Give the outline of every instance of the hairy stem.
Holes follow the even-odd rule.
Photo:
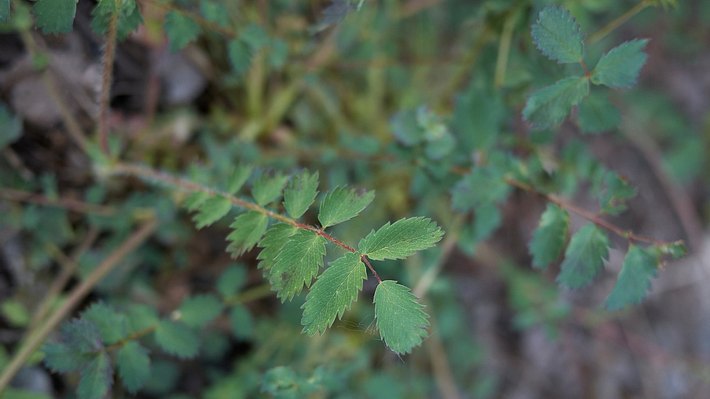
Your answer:
[[[141,245],[153,232],[157,226],[157,222],[154,218],[145,223],[129,237],[86,277],[69,295],[64,303],[36,330],[31,331],[0,376],[0,394],[6,389],[13,378],[32,354],[44,341],[63,319],[68,316],[101,280],[118,265],[121,260]]]

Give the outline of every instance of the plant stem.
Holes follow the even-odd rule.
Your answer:
[[[107,156],[110,152],[108,142],[109,127],[110,93],[113,75],[113,69],[115,57],[119,12],[114,12],[110,17],[104,52],[102,60],[103,64],[102,81],[99,106],[98,137],[101,149]]]
[[[548,201],[557,205],[588,220],[593,223],[619,236],[635,242],[657,245],[669,245],[671,243],[635,234],[631,231],[623,229],[605,220],[596,214],[581,208],[553,194],[549,194],[539,191],[530,185],[512,178],[506,178],[505,182],[512,186],[528,192],[536,194],[544,198]]]
[[[591,45],[594,44],[604,38],[634,16],[648,7],[653,6],[650,0],[642,0],[622,15],[613,20],[593,34],[589,36],[587,43]]]
[[[46,206],[63,208],[70,211],[86,214],[94,214],[104,216],[109,216],[115,213],[115,209],[111,207],[87,203],[69,198],[63,198],[53,199],[37,194],[10,188],[2,188],[0,191],[0,199],[12,201],[31,203]]]
[[[117,248],[82,281],[69,295],[64,303],[39,327],[28,335],[9,363],[0,375],[0,394],[8,387],[13,378],[32,354],[44,341],[47,337],[65,317],[69,315],[100,281],[126,256],[142,244],[155,230],[157,223],[156,219],[151,219],[142,225]]]

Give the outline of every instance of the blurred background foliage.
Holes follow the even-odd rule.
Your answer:
[[[72,33],[48,36],[28,28],[29,2],[13,1],[14,17],[0,25],[0,241],[2,253],[0,275],[0,369],[7,363],[21,336],[66,299],[66,293],[130,237],[136,225],[154,217],[158,222],[152,237],[120,259],[111,274],[97,285],[84,305],[100,300],[122,310],[140,312],[142,305],[167,316],[192,294],[218,293],[226,273],[238,273],[243,281],[223,296],[224,312],[199,334],[200,354],[187,362],[157,352],[151,355],[151,375],[138,397],[167,398],[311,397],[376,398],[702,397],[710,382],[709,297],[703,290],[708,264],[708,145],[710,141],[710,3],[703,1],[402,0],[328,1],[138,0],[143,24],[117,46],[109,119],[113,154],[206,183],[227,175],[236,163],[253,164],[263,170],[293,171],[304,167],[321,173],[322,190],[345,184],[376,190],[376,199],[358,220],[334,228],[336,237],[352,244],[385,221],[424,214],[438,221],[448,233],[439,247],[401,262],[381,263],[378,273],[408,284],[423,300],[431,317],[431,337],[411,355],[401,358],[386,350],[375,331],[372,306],[361,300],[325,335],[311,338],[300,334],[301,298],[281,306],[264,284],[253,252],[235,262],[224,252],[227,223],[196,231],[189,214],[177,205],[184,194],[128,178],[108,178],[96,172],[76,137],[94,130],[97,115],[96,90],[100,85],[102,39],[91,29],[93,2],[80,0]],[[686,239],[690,257],[665,266],[648,303],[617,315],[598,307],[613,284],[624,250],[613,250],[600,284],[581,291],[560,290],[554,283],[554,271],[533,272],[527,245],[546,202],[542,198],[499,183],[503,169],[531,179],[544,191],[558,194],[591,211],[604,208],[605,177],[612,170],[637,190],[625,213],[609,212],[610,220],[626,229],[664,240]],[[649,38],[649,59],[636,89],[610,93],[619,113],[620,125],[601,134],[584,134],[572,119],[553,131],[531,131],[520,115],[528,93],[554,81],[569,68],[546,60],[533,46],[528,30],[539,9],[548,4],[564,5],[590,35],[631,10],[638,11],[587,51],[594,60],[613,45],[636,37]],[[38,351],[2,398],[72,397],[73,377],[48,373]],[[460,176],[474,165],[487,165],[471,182],[478,194],[463,204],[451,203],[452,191],[467,189]],[[367,280],[362,295],[371,298],[375,282]],[[113,397],[129,396],[115,383]],[[614,236],[613,246],[625,248],[625,241]]]

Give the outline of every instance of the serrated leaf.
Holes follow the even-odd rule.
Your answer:
[[[246,307],[242,305],[236,305],[230,310],[229,317],[230,326],[235,337],[241,339],[247,339],[252,336],[254,325],[253,318]]]
[[[590,284],[597,275],[602,269],[605,261],[608,257],[608,249],[609,245],[608,238],[605,232],[592,223],[588,223],[581,228],[572,236],[563,260],[560,273],[557,278],[558,283],[568,288],[575,289],[582,288]]]
[[[278,173],[271,175],[264,173],[255,181],[252,190],[252,194],[254,198],[259,205],[264,206],[278,199],[281,195],[285,185],[288,180],[288,176]]]
[[[614,172],[608,172],[604,174],[603,181],[603,186],[599,194],[599,201],[601,212],[613,215],[616,215],[623,211],[627,208],[626,202],[636,196],[636,189],[628,183],[628,181]]]
[[[183,323],[169,320],[161,320],[155,331],[155,336],[157,344],[166,352],[181,358],[192,358],[197,354],[199,346],[199,337],[190,327]]]
[[[327,193],[321,202],[319,211],[318,218],[323,228],[335,225],[351,219],[356,216],[366,208],[374,199],[374,191],[357,190],[346,187],[337,187]]]
[[[620,114],[617,108],[608,100],[607,96],[592,92],[592,94],[584,99],[580,104],[578,110],[579,125],[584,133],[598,133],[610,130],[618,126],[621,120]]]
[[[399,284],[392,280],[384,280],[376,287],[374,298],[376,323],[381,336],[389,348],[397,354],[404,354],[410,352],[414,347],[419,345],[427,335],[428,315],[424,312],[423,307],[412,293],[408,287]]]
[[[452,191],[452,206],[457,210],[463,212],[489,204],[493,204],[501,202],[506,199],[511,190],[510,186],[505,181],[503,175],[496,170],[489,168],[475,168],[472,172],[463,177],[454,187]]]
[[[651,280],[656,277],[660,260],[660,253],[656,247],[642,248],[635,245],[631,244],[625,257],[616,283],[605,304],[606,308],[610,310],[618,310],[632,304],[640,303],[647,295],[651,287]]]
[[[214,196],[202,202],[199,206],[197,212],[193,217],[193,221],[198,229],[201,229],[211,225],[229,213],[232,207],[230,199],[222,196]]]
[[[82,313],[82,318],[92,322],[98,329],[103,342],[107,344],[112,344],[117,342],[126,337],[129,333],[128,319],[125,315],[118,313],[111,307],[101,302],[98,302],[91,305],[87,310]]]
[[[128,321],[131,332],[136,332],[151,328],[159,322],[159,317],[155,309],[147,305],[137,304],[133,304],[128,308],[127,313]]]
[[[120,1],[112,0],[99,0],[96,6],[92,12],[92,20],[91,24],[92,28],[97,34],[102,35],[106,34],[111,19],[113,15],[118,14],[117,36],[118,40],[122,40],[128,37],[143,21],[139,8],[134,0],[124,0]]]
[[[304,171],[291,179],[288,184],[284,192],[284,206],[291,217],[298,220],[308,209],[314,201],[318,192],[319,176],[318,172],[311,174],[307,171]]]
[[[440,241],[444,233],[438,225],[429,218],[419,217],[401,219],[392,224],[388,223],[376,231],[372,231],[360,241],[358,248],[359,252],[374,260],[395,259],[403,259],[418,251],[433,247],[436,243]]]
[[[290,300],[302,290],[304,286],[309,287],[314,278],[323,264],[323,258],[326,251],[325,247],[326,241],[323,237],[307,230],[297,230],[283,246],[275,257],[273,266],[268,271],[269,280],[278,296],[283,302]]]
[[[91,361],[84,366],[81,370],[79,383],[77,389],[77,397],[80,399],[89,399],[104,398],[108,392],[113,382],[112,378],[113,372],[109,356],[106,352],[102,351],[96,354]]]
[[[200,12],[205,19],[216,24],[221,27],[228,27],[230,23],[229,15],[229,11],[226,9],[225,5],[219,2],[207,0],[200,0]]]
[[[533,40],[538,49],[547,57],[559,63],[576,63],[582,61],[584,54],[584,47],[582,34],[579,26],[572,15],[566,10],[560,7],[550,6],[540,11],[537,21],[533,25],[531,31]]]
[[[273,265],[277,256],[285,244],[298,230],[296,227],[283,223],[279,223],[272,226],[266,233],[259,243],[259,247],[262,249],[257,257],[259,261],[258,268],[267,272]]]
[[[300,323],[304,326],[303,331],[309,335],[322,334],[332,325],[336,317],[341,318],[343,314],[357,298],[358,294],[362,289],[363,282],[367,277],[366,269],[358,253],[347,253],[333,262],[317,279],[307,296],[306,301],[302,307],[304,312]]]
[[[252,173],[253,167],[246,165],[238,165],[234,170],[227,183],[227,192],[232,195],[239,191],[243,186]]]
[[[179,308],[180,317],[180,321],[191,327],[203,327],[216,318],[222,312],[223,304],[218,298],[210,294],[206,294],[202,295],[198,295],[186,298],[181,304]]]
[[[47,367],[54,372],[63,373],[76,371],[80,369],[91,360],[91,356],[86,353],[80,352],[66,344],[62,343],[46,343],[42,348],[44,355],[44,362]]]
[[[173,10],[168,12],[165,17],[164,28],[170,44],[171,51],[176,51],[180,50],[195,40],[196,40],[201,32],[200,26],[191,18],[177,11]]]
[[[247,273],[245,268],[239,264],[235,266],[231,266],[224,270],[217,282],[217,291],[221,294],[223,298],[227,298],[237,294],[247,281]]]
[[[76,351],[82,353],[93,353],[102,350],[104,346],[99,328],[92,322],[83,318],[81,319],[76,319],[64,324],[61,329],[60,336],[60,340]]]
[[[188,195],[183,201],[183,206],[190,211],[194,211],[200,208],[204,202],[208,200],[210,197],[209,193],[205,192],[193,192]]]
[[[561,254],[565,243],[569,227],[569,215],[567,211],[554,204],[549,204],[540,219],[539,224],[534,233],[529,245],[529,249],[533,259],[532,264],[534,268],[544,269],[550,264],[557,260]]]
[[[228,59],[233,70],[239,75],[244,75],[249,69],[251,64],[252,56],[250,49],[243,41],[238,38],[236,38],[229,41],[227,51]]]
[[[569,77],[561,80],[552,85],[543,88],[533,93],[527,100],[523,113],[524,119],[537,129],[544,129],[551,128],[561,123],[569,113],[571,108],[581,102],[589,94],[589,79],[585,77]]]
[[[141,388],[150,377],[150,359],[147,350],[140,345],[137,341],[129,341],[120,348],[116,354],[116,365],[124,387],[129,393],[134,394]]]
[[[635,85],[640,71],[646,61],[647,57],[643,50],[648,42],[647,39],[637,40],[639,39],[626,42],[614,48],[604,55],[599,61],[593,71],[591,79],[594,84],[599,84],[614,88],[627,88]]]
[[[261,213],[254,211],[250,211],[236,217],[234,221],[230,226],[233,230],[227,237],[230,244],[227,249],[234,257],[238,256],[247,251],[251,250],[259,241],[264,234],[268,224],[268,217]]]
[[[72,31],[73,23],[75,17],[77,0],[39,0],[34,3],[32,9],[37,27],[44,33],[48,34],[67,33]]]

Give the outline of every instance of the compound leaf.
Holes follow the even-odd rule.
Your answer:
[[[374,198],[374,191],[362,191],[344,187],[337,187],[327,193],[321,202],[318,217],[319,221],[324,228],[338,224],[348,220],[356,216],[370,204]]]
[[[315,199],[318,192],[319,176],[318,172],[311,174],[307,171],[303,172],[291,179],[288,184],[284,192],[284,206],[289,215],[293,218],[298,219],[306,212]]]
[[[170,44],[170,48],[172,51],[176,51],[180,50],[196,39],[201,32],[200,26],[191,18],[177,11],[168,11],[165,17],[164,28]]]
[[[304,326],[303,331],[309,335],[322,334],[332,325],[336,317],[341,318],[346,309],[350,307],[351,303],[357,299],[358,293],[362,290],[363,282],[367,277],[366,269],[358,253],[347,253],[333,262],[317,279],[307,296],[306,301],[302,307],[304,310],[301,322]]]
[[[179,308],[180,316],[181,314],[180,320],[187,325],[191,327],[203,327],[216,318],[222,312],[223,304],[216,296],[209,294],[205,294],[188,297],[182,302]]]
[[[116,363],[118,371],[124,386],[128,392],[133,394],[143,386],[150,376],[150,359],[147,350],[140,345],[137,341],[129,341],[118,350],[116,356]]]
[[[231,210],[232,205],[228,197],[214,196],[202,202],[199,206],[197,213],[194,215],[193,220],[197,228],[200,229],[211,225],[226,215]]]
[[[259,247],[262,249],[257,257],[259,261],[258,268],[267,271],[274,265],[277,254],[278,255],[285,244],[298,230],[296,227],[282,223],[278,223],[269,228],[264,236],[259,243]]]
[[[432,247],[441,239],[444,233],[438,225],[429,218],[421,217],[415,217],[401,219],[392,224],[387,223],[376,231],[372,231],[360,241],[358,248],[361,253],[374,260],[395,259],[403,259],[418,251]]]
[[[377,286],[374,297],[376,322],[381,336],[389,348],[397,354],[404,354],[410,352],[412,348],[420,344],[427,335],[428,315],[423,311],[423,307],[408,287],[399,284],[392,280],[384,280]]]
[[[52,34],[71,32],[76,11],[77,0],[39,0],[33,5],[32,9],[35,19],[37,27],[41,29],[43,33]]]
[[[118,313],[112,308],[104,303],[99,302],[91,305],[86,311],[82,313],[82,318],[92,322],[97,328],[104,343],[109,344],[116,343],[128,335],[129,331],[128,319],[125,315]]]
[[[620,123],[621,119],[619,111],[608,99],[605,95],[599,94],[592,92],[592,94],[585,98],[580,104],[578,110],[579,125],[584,133],[597,133],[607,131],[616,127]]]
[[[523,111],[523,115],[526,121],[530,122],[532,126],[538,129],[545,129],[553,127],[561,123],[565,118],[572,107],[580,103],[589,94],[589,79],[585,77],[570,77],[560,80],[552,85],[543,88],[533,93],[528,99]]]
[[[155,331],[155,336],[157,344],[166,352],[181,358],[192,358],[197,354],[199,346],[199,339],[196,333],[189,327],[185,323],[168,320],[161,320]]]
[[[227,249],[234,257],[238,256],[254,247],[260,240],[266,230],[268,223],[268,217],[261,213],[254,211],[250,211],[236,217],[230,227],[234,230],[226,237],[230,244]]]
[[[649,248],[642,248],[635,245],[631,244],[625,257],[616,283],[605,304],[606,308],[610,310],[618,310],[632,304],[640,303],[647,295],[650,289],[652,279],[656,277],[660,260],[660,253],[658,249],[653,247]]]
[[[112,379],[113,371],[108,354],[104,350],[96,353],[92,360],[81,369],[79,383],[77,389],[77,397],[80,399],[92,399],[105,397],[109,390],[112,384]]]
[[[533,40],[538,49],[547,57],[560,63],[577,63],[583,59],[584,52],[583,37],[579,26],[572,15],[566,10],[560,7],[549,6],[540,11],[537,21],[533,25],[531,31]]]
[[[274,263],[268,271],[269,280],[276,291],[279,298],[283,301],[290,300],[302,290],[304,285],[309,288],[312,280],[317,274],[323,263],[323,258],[326,251],[325,247],[326,241],[323,237],[307,230],[297,230],[282,247],[274,259]]]
[[[603,269],[604,260],[608,258],[608,250],[609,244],[607,235],[594,224],[588,223],[577,231],[572,237],[569,245],[566,251],[564,260],[561,266],[561,271],[557,279],[558,283],[568,288],[575,289],[581,288],[589,285],[596,276]]]
[[[648,39],[636,39],[624,43],[614,48],[604,55],[599,61],[593,71],[591,79],[594,84],[603,85],[614,88],[627,88],[635,85],[640,71],[646,61],[647,57],[643,50],[648,42]]]
[[[542,215],[538,226],[534,233],[529,246],[530,253],[533,258],[532,266],[536,268],[544,269],[551,263],[558,259],[563,250],[569,226],[569,215],[567,211],[554,204],[549,204]]]
[[[271,176],[265,173],[260,176],[254,183],[252,190],[252,194],[254,198],[259,205],[264,206],[274,201],[280,197],[288,178],[289,177],[279,173]]]

